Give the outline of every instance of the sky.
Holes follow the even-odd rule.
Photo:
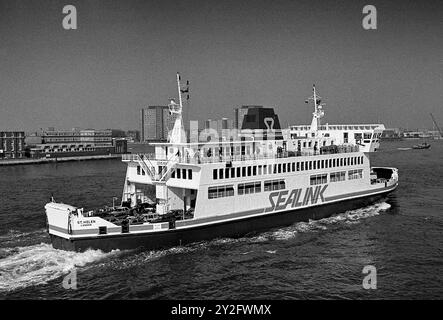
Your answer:
[[[169,98],[176,96],[175,72],[180,72],[183,80],[190,80],[191,100],[185,107],[189,119],[196,120],[234,118],[234,107],[248,104],[274,107],[282,125],[310,123],[312,109],[303,101],[311,95],[313,83],[326,104],[324,123],[384,123],[386,127],[432,128],[431,112],[443,128],[443,2],[439,0],[411,1],[392,1],[262,0],[183,0],[179,1],[121,0],[50,0],[0,0],[0,130],[17,130],[32,131],[48,127],[67,129],[75,127],[92,128],[139,129],[139,109],[149,105],[167,105]],[[377,8],[377,30],[366,30],[362,27],[363,7],[369,3]],[[63,30],[63,7],[69,4],[77,8],[77,30]]]

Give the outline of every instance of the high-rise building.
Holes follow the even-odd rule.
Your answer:
[[[169,131],[171,131],[173,127],[175,119],[175,116],[169,112],[169,108],[166,106],[149,106],[140,110],[140,126],[141,142],[152,141],[163,141],[167,140]]]
[[[251,105],[244,105],[242,106],[234,109],[234,128],[241,130],[242,128],[244,116],[248,113],[248,109],[251,108],[263,108],[263,106]]]
[[[20,132],[4,131],[0,133],[0,158],[20,158],[24,157],[25,149],[25,142],[24,144],[25,136],[25,132]]]

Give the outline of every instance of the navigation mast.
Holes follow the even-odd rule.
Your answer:
[[[184,130],[182,115],[183,106],[182,103],[180,80],[181,80],[179,72],[177,75],[177,85],[179,101],[178,105],[173,98],[170,101],[169,106],[168,104],[170,115],[175,114],[176,116],[174,126],[171,133],[169,137],[169,143],[174,144],[186,143],[186,134]]]

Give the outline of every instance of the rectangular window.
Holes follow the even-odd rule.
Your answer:
[[[345,178],[346,172],[344,171],[340,172],[336,172],[330,173],[330,182],[334,182],[345,181]]]
[[[266,175],[267,173],[267,165],[264,165],[263,168],[263,174]]]
[[[246,177],[246,167],[242,167],[242,177]]]
[[[295,172],[295,162],[293,162],[292,165],[292,172]],[[297,165],[297,171],[299,171],[298,167]],[[298,163],[296,164],[298,165]]]
[[[272,180],[264,181],[264,190],[265,192],[268,191],[285,189],[285,181],[281,179],[279,180]]]
[[[224,177],[223,172],[224,170],[223,169],[219,169],[219,179],[223,179],[223,175]]]
[[[251,167],[252,166],[248,166],[247,169],[247,175],[250,176],[251,176],[251,170],[252,172]]]
[[[216,198],[232,196],[234,195],[234,190],[232,185],[226,185],[228,186],[224,186],[210,187],[208,189],[208,199],[212,199]]]
[[[188,169],[188,179],[192,180],[192,169]]]
[[[213,179],[216,180],[217,180],[217,169],[213,169]]]
[[[279,182],[278,180],[274,180],[273,182],[272,180],[272,190],[279,190]]]
[[[243,195],[244,193],[245,185],[243,184],[238,184],[238,195]]]
[[[348,173],[348,178],[349,180],[360,179],[363,177],[362,172],[364,170],[360,169],[355,169],[357,170],[349,170]]]
[[[262,175],[262,165],[259,165],[258,168],[258,175]]]
[[[286,164],[285,162],[282,166],[282,172],[285,173],[286,173]]]
[[[237,173],[237,178],[241,177],[241,167],[237,167],[236,169]]]
[[[313,168],[315,171],[317,166],[316,165],[316,161],[313,161]]]
[[[176,174],[175,170],[174,168],[171,174],[171,177],[174,178],[175,178]]]
[[[257,166],[253,166],[252,170],[253,168],[253,176],[256,176],[257,174]]]
[[[177,169],[177,179],[181,179],[181,170],[179,169]]]
[[[309,170],[312,170],[312,161],[309,161]]]
[[[182,169],[182,173],[183,179],[186,179],[186,174],[187,170],[186,169]]]
[[[304,162],[301,162],[301,171],[304,171]]]
[[[229,179],[230,175],[230,168],[225,168],[225,178],[228,179]]]
[[[140,175],[141,173],[141,167],[139,166],[137,166],[137,175]]]
[[[231,170],[231,178],[235,178],[235,168],[232,167]]]
[[[253,194],[254,192],[254,183],[249,183],[245,184],[245,194]]]
[[[240,195],[247,194],[251,194],[261,192],[261,182],[250,182],[252,183],[240,184],[238,186],[238,194]]]
[[[318,175],[314,175],[310,176],[310,185],[317,185],[327,183],[327,174],[320,174]]]
[[[278,173],[281,173],[282,172],[282,168],[280,167],[282,167],[281,164],[278,164]]]

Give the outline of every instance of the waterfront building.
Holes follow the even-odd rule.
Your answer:
[[[115,149],[112,138],[112,130],[110,129],[99,130],[95,129],[84,129],[74,128],[71,130],[56,130],[52,128],[40,132],[41,143],[36,143],[28,146],[30,157],[35,158],[48,157],[46,158],[75,156],[98,155],[103,155],[115,153]]]
[[[0,131],[0,158],[7,158],[12,159],[19,158],[23,158],[25,153],[25,133],[21,131]]]

